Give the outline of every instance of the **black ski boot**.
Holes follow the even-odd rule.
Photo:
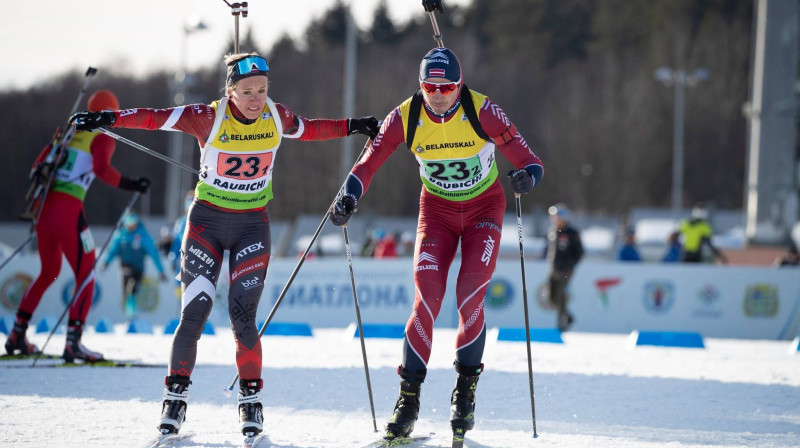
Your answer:
[[[395,406],[393,415],[385,426],[386,433],[384,438],[390,440],[399,437],[407,437],[412,432],[419,413],[421,385],[425,378],[427,370],[419,370],[415,373],[411,373],[400,366],[398,369],[398,373],[401,377],[399,396]]]
[[[451,396],[451,426],[455,438],[460,435],[462,438],[465,431],[473,429],[474,425],[475,392],[479,376],[483,370],[483,364],[476,366],[465,366],[457,361],[454,364],[458,375],[455,387]]]
[[[62,356],[67,363],[72,363],[76,360],[81,360],[90,363],[104,360],[103,354],[87,349],[81,342],[83,322],[75,320],[69,320],[65,349]]]
[[[244,437],[254,437],[263,431],[263,411],[261,390],[263,386],[263,382],[261,379],[249,380],[240,379],[240,391],[238,395],[239,411],[239,417],[241,425],[241,431]]]
[[[182,424],[185,420],[185,416],[188,399],[188,386],[192,383],[187,376],[167,376],[165,379],[165,389],[163,393],[163,402],[161,416],[158,428],[161,434],[177,434]]]
[[[39,350],[37,346],[29,342],[26,337],[26,333],[28,326],[28,321],[31,316],[24,313],[22,317],[18,314],[12,329],[12,330],[8,335],[7,341],[5,343],[5,350],[8,355],[21,354],[21,355],[38,354]]]

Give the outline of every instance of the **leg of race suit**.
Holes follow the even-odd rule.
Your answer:
[[[459,325],[456,343],[456,360],[463,365],[474,366],[481,364],[485,343],[486,331],[484,317],[485,295],[497,262],[505,202],[505,198],[501,190],[491,190],[479,202],[471,203],[469,208],[465,209],[463,216],[464,227],[461,239],[461,260],[456,289],[456,300],[459,316]]]
[[[454,212],[447,206],[449,202],[423,193],[420,202],[420,210],[414,258],[414,270],[415,298],[412,313],[406,325],[402,367],[411,373],[425,370],[431,354],[434,322],[439,313],[446,288],[448,271],[456,253],[459,237],[452,224]]]
[[[76,238],[71,223],[76,223],[81,202],[76,199],[70,201],[66,195],[54,192],[46,197],[36,229],[39,258],[41,263],[41,270],[39,275],[25,292],[17,310],[28,315],[33,315],[44,293],[60,274],[62,259],[62,243],[71,244]]]
[[[224,250],[223,237],[227,235],[228,219],[225,213],[196,201],[189,210],[186,232],[181,249],[181,257],[182,307],[180,321],[173,339],[169,367],[169,375],[189,377],[195,365],[197,353],[197,344],[207,319],[212,309]]]
[[[236,344],[236,359],[239,375],[242,380],[260,381],[262,365],[262,353],[258,327],[255,319],[260,298],[264,288],[271,249],[269,218],[265,209],[260,211],[238,215],[236,221],[231,223],[231,234],[235,236],[235,240],[231,241],[229,259],[230,273],[230,286],[228,300],[230,321]]]
[[[74,273],[76,286],[75,299],[69,311],[69,322],[74,323],[80,322],[82,326],[91,308],[94,290],[94,276],[95,252],[94,241],[83,210],[81,207],[77,221],[77,229],[73,229],[73,234],[77,236],[77,240],[61,244],[64,254]]]

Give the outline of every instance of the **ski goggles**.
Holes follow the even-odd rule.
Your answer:
[[[441,83],[436,83],[421,81],[420,83],[421,87],[425,92],[429,94],[433,94],[437,90],[444,95],[448,95],[457,90],[459,86],[459,82]]]
[[[229,78],[229,82],[237,82],[240,80],[249,76],[260,75],[264,75],[270,70],[267,62],[262,56],[249,56],[234,63],[231,67],[231,74]]]

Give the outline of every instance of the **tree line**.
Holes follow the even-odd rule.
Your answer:
[[[465,84],[498,102],[545,165],[544,182],[523,200],[529,208],[544,208],[560,200],[587,214],[624,216],[631,207],[666,207],[670,206],[673,120],[673,90],[654,79],[654,71],[661,66],[690,70],[703,67],[711,73],[710,79],[686,91],[684,206],[703,199],[722,209],[742,207],[745,175],[746,121],[741,111],[748,95],[753,0],[477,0],[467,7],[447,7],[446,14],[436,16],[447,46],[461,58]],[[284,36],[269,49],[254,40],[244,24],[240,49],[264,54],[270,62],[270,97],[308,118],[342,118],[343,74],[345,51],[346,7],[340,1],[311,23],[300,40]],[[377,9],[371,26],[359,30],[356,116],[373,115],[380,119],[417,90],[418,62],[434,44],[430,22],[421,7],[419,16],[407,23],[393,23],[384,2]],[[0,136],[7,145],[0,158],[7,171],[1,182],[5,197],[0,219],[12,222],[23,209],[29,167],[57,125],[63,123],[83,80],[83,72],[69,72],[26,90],[0,90]],[[343,181],[339,172],[341,141],[303,142],[284,140],[274,175],[275,198],[270,205],[272,219],[291,219],[303,213],[322,214]],[[376,176],[359,209],[381,215],[416,216],[420,182],[414,158],[401,146]],[[138,79],[112,67],[99,66],[100,73],[90,89],[107,88],[117,93],[122,107],[164,107],[170,105],[171,73],[161,71]],[[145,175],[153,180],[150,202],[151,214],[164,214],[165,162],[119,143],[112,162],[124,175]],[[126,194],[96,182],[85,203],[92,223],[113,223],[124,206]],[[224,72],[221,62],[193,73],[188,98],[205,104],[221,97]],[[118,130],[120,134],[166,155],[171,133]],[[193,167],[199,163],[198,144],[187,137],[184,150],[191,154]],[[501,174],[512,168],[499,156]],[[508,205],[513,208],[510,188]]]

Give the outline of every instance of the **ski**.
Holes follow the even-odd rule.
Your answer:
[[[185,432],[187,433],[167,434],[159,434],[155,436],[149,440],[144,444],[139,446],[139,448],[156,448],[172,446],[182,441],[192,437],[195,434],[192,432]]]
[[[4,354],[0,356],[0,361],[28,360],[32,360],[36,358],[37,354]],[[62,356],[42,354],[39,355],[39,359],[62,359]]]
[[[431,435],[424,436],[417,436],[397,437],[389,439],[382,438],[361,448],[390,448],[395,447],[410,446],[420,442],[423,442],[431,439]]]
[[[36,354],[22,355],[4,355],[0,356],[0,368],[19,368],[34,367],[38,368],[75,367],[106,367],[129,368],[166,368],[166,364],[154,364],[133,360],[121,360],[105,359],[93,362],[76,362],[66,363],[62,356],[44,354],[40,355],[35,366],[30,363],[36,358]]]
[[[243,444],[242,442],[241,448],[258,448],[262,446],[266,446],[267,436],[262,434],[251,437],[244,437]]]

